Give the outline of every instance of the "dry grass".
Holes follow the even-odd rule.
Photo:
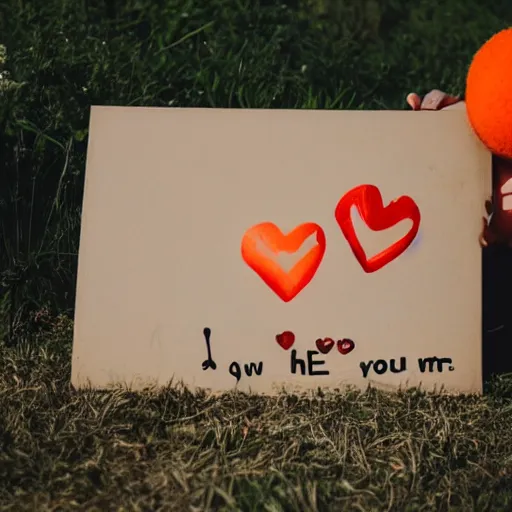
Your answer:
[[[511,387],[505,378],[496,382],[488,396],[446,396],[425,394],[416,390],[394,394],[374,391],[302,396],[284,395],[273,398],[233,393],[217,397],[191,393],[184,388],[134,393],[119,389],[107,392],[73,390],[69,384],[71,323],[62,318],[49,332],[15,348],[0,347],[0,443],[0,506],[2,510],[173,510],[313,511],[370,510],[509,510],[512,504],[512,404],[507,397]]]

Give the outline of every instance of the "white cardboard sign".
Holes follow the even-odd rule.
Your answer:
[[[174,381],[218,391],[237,389],[273,393],[280,389],[303,390],[312,388],[373,385],[390,389],[413,386],[471,392],[481,392],[481,252],[478,241],[485,195],[491,178],[491,157],[472,133],[463,110],[440,112],[296,111],[92,107],[79,263],[72,378],[76,386],[123,383],[135,388]]]

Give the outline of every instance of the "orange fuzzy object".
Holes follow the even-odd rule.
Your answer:
[[[470,124],[479,138],[493,154],[506,158],[512,159],[512,27],[497,33],[492,37],[477,51],[469,68],[466,84],[466,106]]]

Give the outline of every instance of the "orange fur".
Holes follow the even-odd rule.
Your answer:
[[[466,106],[469,120],[476,134],[492,153],[499,156],[512,159],[512,27],[497,33],[492,37],[477,51],[469,68],[466,84]]]

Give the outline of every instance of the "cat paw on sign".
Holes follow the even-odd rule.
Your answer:
[[[491,156],[473,136],[463,111],[442,112],[298,111],[92,107],[78,275],[72,380],[76,386],[106,387],[117,383],[135,388],[172,382],[219,391],[235,389],[271,393],[281,390],[375,386],[390,389],[413,386],[471,392],[481,391],[481,252],[478,244],[482,209],[490,179]]]

